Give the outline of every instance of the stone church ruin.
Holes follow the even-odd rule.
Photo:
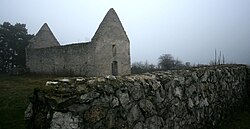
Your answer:
[[[89,42],[73,44],[61,46],[46,23],[43,25],[36,35],[30,42],[26,49],[26,65],[31,73],[44,74],[67,75],[95,76],[118,75],[126,75],[131,73],[130,60],[130,43],[125,31],[114,9],[111,8],[107,13],[93,37],[91,41]]]

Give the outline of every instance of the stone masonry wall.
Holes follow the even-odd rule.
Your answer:
[[[130,43],[126,33],[118,16],[112,7],[105,16],[103,20],[99,26],[94,36],[91,40],[91,42],[74,44],[64,46],[60,46],[60,45],[46,23],[44,24],[26,49],[26,65],[31,73],[42,74],[48,74],[74,76],[97,76],[118,75],[128,75],[131,73],[130,54]]]
[[[74,44],[63,46],[51,47],[47,48],[35,49],[29,49],[27,50],[26,63],[27,67],[29,68],[31,73],[44,74],[68,75],[94,76],[91,74],[94,69],[93,52],[93,48],[91,44],[92,43],[82,43],[80,44]]]
[[[95,57],[94,62],[95,66],[95,75],[102,76],[104,76],[111,75],[113,70],[111,69],[117,69],[118,74],[116,75],[128,75],[131,73],[130,52],[130,43],[126,33],[118,16],[112,7],[105,16],[103,20],[97,30],[91,41],[92,41],[95,48],[94,53]],[[114,62],[118,63],[117,64],[117,68],[113,68],[112,63]]]
[[[30,99],[30,103],[25,112],[25,117],[27,129],[35,128],[36,129],[114,129],[187,129],[212,128],[229,113],[242,105],[247,93],[246,86],[246,66],[242,65],[226,65],[222,66],[194,68],[188,70],[177,70],[147,73],[139,75],[123,76],[116,76],[83,78],[79,77],[73,78],[61,78],[49,81],[45,85],[35,90],[33,95]]]

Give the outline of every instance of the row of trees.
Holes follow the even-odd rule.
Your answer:
[[[150,65],[147,61],[143,62],[134,62],[132,65],[132,73],[142,73],[155,71],[159,70],[163,70],[180,69],[192,67],[196,67],[207,66],[207,64],[194,64],[191,66],[190,62],[186,62],[185,64],[177,58],[176,59],[170,54],[162,54],[158,59],[159,61],[157,65],[151,64]],[[225,57],[224,55],[220,50],[218,55],[217,53],[217,50],[215,48],[214,59],[209,62],[209,65],[221,65],[226,64]]]
[[[25,24],[16,23],[15,25],[11,25],[9,22],[5,22],[2,24],[0,24],[0,73],[8,73],[12,68],[17,67],[25,67],[25,48],[28,44],[28,41],[34,36],[29,34],[28,33]]]
[[[189,62],[186,62],[184,65],[183,62],[179,60],[174,58],[171,54],[164,54],[162,55],[158,58],[159,61],[157,65],[151,64],[149,64],[146,60],[143,64],[143,62],[136,62],[132,64],[132,73],[142,73],[155,71],[160,70],[165,70],[176,69],[180,69],[184,68],[191,67]]]

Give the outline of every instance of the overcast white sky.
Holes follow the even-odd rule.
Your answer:
[[[38,31],[42,24],[47,22],[57,39],[61,44],[65,44],[75,42],[89,41],[91,39],[109,8],[114,8],[120,19],[130,40],[131,46],[131,54],[132,62],[139,61],[147,61],[151,63],[157,64],[159,56],[166,53],[171,54],[175,57],[184,62],[188,61],[195,64],[202,63],[207,64],[209,61],[214,59],[214,50],[221,51],[225,56],[226,62],[230,62],[250,64],[250,0],[0,0],[0,24],[6,21],[13,24],[18,23],[22,23],[26,24],[29,33],[34,34]]]

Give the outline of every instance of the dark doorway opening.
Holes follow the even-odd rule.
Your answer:
[[[112,75],[117,76],[118,74],[118,66],[117,61],[113,61],[112,64]]]

